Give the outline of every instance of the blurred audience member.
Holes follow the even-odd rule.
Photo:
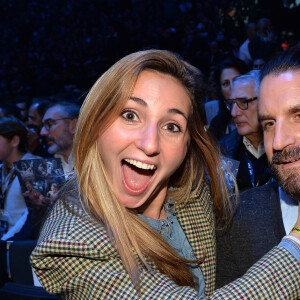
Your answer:
[[[215,40],[210,43],[210,52],[209,59],[210,67],[215,67],[221,63],[224,58],[224,54],[220,48],[218,42]]]
[[[253,70],[262,70],[262,69],[264,66],[266,62],[263,58],[258,58],[254,60],[253,63]]]
[[[231,56],[233,56],[239,59],[240,59],[240,45],[238,40],[236,39],[238,38],[232,38],[230,41],[230,52],[229,52]]]
[[[43,118],[43,123],[42,128],[40,133],[45,139],[47,143],[48,147],[48,152],[56,157],[61,158],[65,174],[73,169],[72,155],[71,157],[73,142],[73,138],[75,133],[77,121],[79,113],[80,107],[75,104],[64,102],[59,102],[61,103],[56,103],[49,107],[45,114]]]
[[[0,215],[1,229],[0,235],[2,240],[26,239],[31,238],[31,231],[23,230],[22,229],[27,220],[28,210],[21,189],[20,183],[15,171],[13,163],[20,160],[39,158],[29,153],[26,152],[27,144],[27,131],[24,123],[16,118],[10,117],[0,117],[0,158],[3,162],[0,166],[0,191],[1,211]]]
[[[248,46],[250,54],[254,61],[257,58],[263,58],[264,60],[268,60],[275,52],[278,45],[277,44],[277,37],[274,32],[271,20],[266,18],[261,18],[257,23],[257,36],[251,41],[250,42]]]
[[[231,57],[226,59],[220,64],[216,70],[213,75],[213,82],[217,87],[219,91],[219,99],[212,99],[217,101],[214,106],[213,114],[207,116],[207,120],[211,120],[210,125],[210,131],[218,140],[224,135],[234,129],[234,126],[231,125],[231,117],[230,113],[227,109],[224,101],[230,97],[231,87],[233,80],[239,76],[248,72],[249,71],[247,65],[241,60],[234,57]],[[205,109],[209,112],[208,106],[210,106],[209,102],[205,105]]]
[[[221,148],[225,155],[240,162],[240,163],[237,175],[237,183],[240,190],[248,189],[265,184],[270,178],[270,173],[263,143],[263,133],[258,120],[258,82],[259,70],[254,70],[246,74],[237,78],[232,85],[230,99],[226,99],[226,104],[232,116],[236,126],[236,129],[228,135],[224,136],[220,142]]]
[[[15,102],[16,104],[16,105],[20,111],[20,119],[24,122],[26,122],[28,118],[28,113],[31,103],[31,99],[29,97],[25,96],[20,96],[18,97],[17,97]]]
[[[245,63],[249,65],[251,64],[253,60],[250,54],[248,47],[249,43],[256,37],[256,24],[254,23],[248,23],[246,26],[246,32],[247,38],[244,43],[240,46],[240,59],[244,61]]]
[[[50,102],[46,99],[35,99],[29,109],[28,116],[27,126],[28,132],[28,152],[45,157],[47,156],[46,146],[40,135],[40,131],[42,127],[42,120],[45,113],[47,109],[50,105]]]

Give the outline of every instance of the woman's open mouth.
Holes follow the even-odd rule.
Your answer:
[[[143,193],[147,188],[152,181],[154,175],[156,170],[156,165],[144,163],[140,161],[129,159],[123,159],[122,162],[122,179],[124,187],[127,192],[131,194],[136,195]]]

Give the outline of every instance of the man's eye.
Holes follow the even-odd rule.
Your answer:
[[[136,113],[132,111],[123,111],[121,115],[122,117],[123,118],[128,121],[137,121],[138,119],[138,117]]]
[[[229,86],[229,82],[227,81],[226,81],[222,83],[222,86],[225,87]]]
[[[166,124],[163,128],[167,130],[167,131],[174,132],[180,132],[182,131],[180,126],[176,124],[172,123],[167,123],[169,124]]]
[[[276,123],[274,121],[270,121],[268,122],[262,123],[262,127],[265,132],[267,130],[270,129],[270,127],[271,127]]]

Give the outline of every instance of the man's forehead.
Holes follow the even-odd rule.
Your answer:
[[[231,94],[251,94],[254,92],[255,85],[253,81],[251,80],[246,80],[244,81],[240,81],[235,84],[234,83],[231,90]]]
[[[271,110],[278,113],[282,113],[285,111],[289,111],[299,106],[300,102],[300,72],[296,71],[288,71],[278,74],[270,74],[264,77],[260,85],[259,96],[259,117],[263,114],[270,113]]]
[[[29,109],[29,113],[34,114],[36,113],[37,115],[38,111],[38,106],[36,104],[32,104],[34,105],[31,105]]]
[[[61,107],[59,106],[56,106],[49,108],[46,112],[43,118],[43,120],[49,119],[53,119],[58,118],[63,116],[63,112]]]

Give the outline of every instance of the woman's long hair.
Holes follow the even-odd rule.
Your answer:
[[[191,111],[188,122],[188,128],[190,136],[190,143],[187,155],[181,167],[172,175],[170,183],[173,188],[169,193],[177,203],[182,203],[198,190],[205,179],[205,173],[209,177],[214,207],[220,220],[228,218],[231,213],[228,194],[219,159],[218,147],[212,143],[205,130],[199,112],[198,106],[196,77],[192,68],[171,52],[160,50],[149,50],[133,53],[123,58],[115,64],[97,80],[87,96],[81,109],[74,141],[74,163],[83,205],[94,219],[105,226],[111,241],[118,251],[125,267],[135,285],[138,286],[141,268],[148,267],[152,264],[178,284],[194,286],[193,277],[189,271],[187,264],[189,261],[178,255],[161,236],[139,218],[134,210],[125,208],[119,201],[106,171],[97,146],[98,137],[105,131],[120,114],[126,102],[130,97],[138,76],[142,71],[148,69],[170,75],[178,79],[186,90],[191,100]]]

